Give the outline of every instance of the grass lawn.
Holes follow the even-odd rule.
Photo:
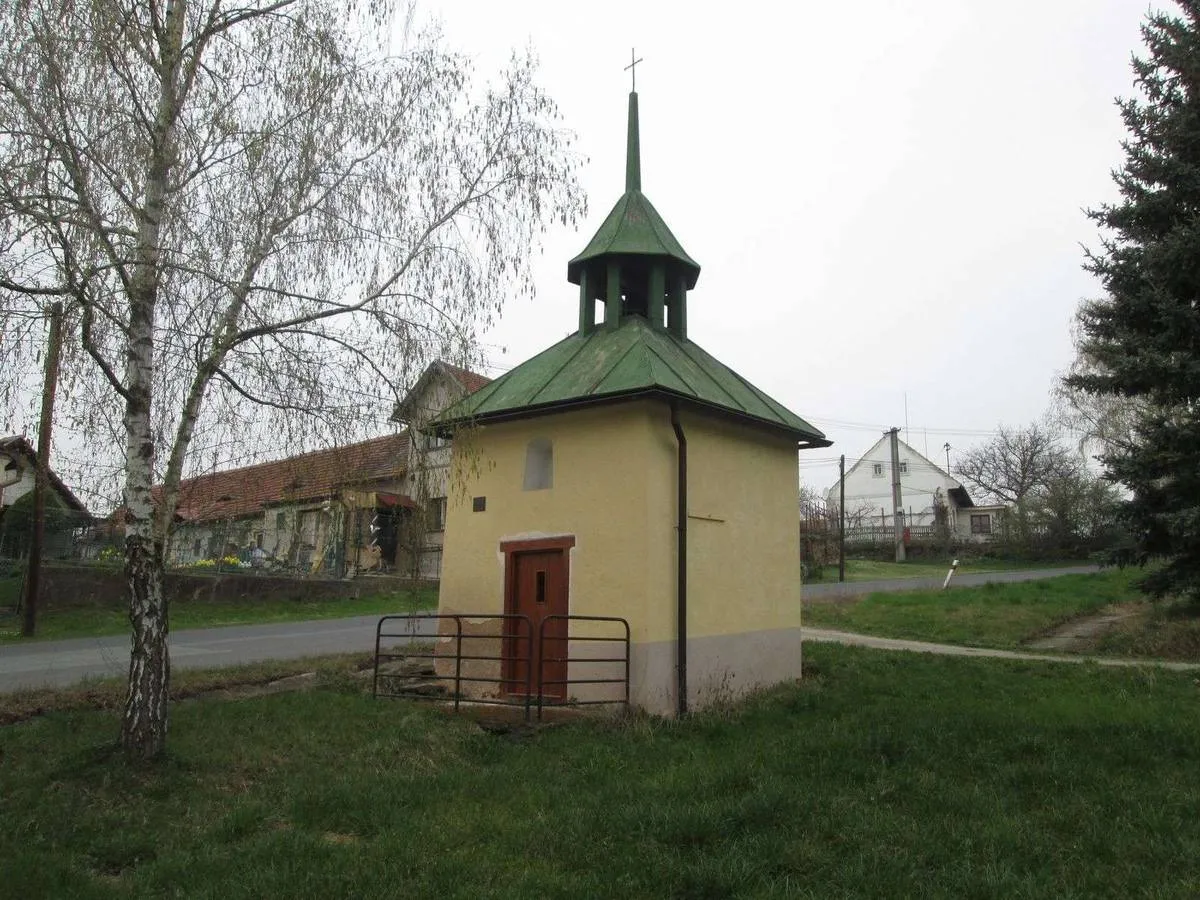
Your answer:
[[[174,630],[248,624],[261,624],[354,616],[409,612],[437,607],[437,590],[426,588],[367,595],[359,598],[331,599],[315,601],[273,600],[226,602],[201,600],[174,602],[170,608],[170,627]],[[111,607],[86,606],[64,609],[51,608],[39,611],[37,639],[53,639],[118,634],[129,630],[129,622],[124,610]],[[20,619],[10,612],[6,615],[0,613],[0,644],[20,640]]]
[[[17,898],[180,896],[222,898],[757,897],[1195,897],[1200,885],[1200,709],[1190,674],[930,657],[823,646],[806,650],[811,673],[801,685],[780,688],[737,710],[701,715],[681,724],[636,719],[627,724],[576,723],[530,732],[494,734],[430,708],[363,697],[360,685],[336,679],[314,692],[229,701],[199,700],[174,707],[169,761],[153,770],[130,768],[108,750],[117,726],[112,712],[64,712],[0,730],[0,896]]]
[[[14,575],[6,574],[0,578],[0,608],[9,607],[15,607],[19,601],[21,592],[23,585],[23,579]]]
[[[891,579],[945,577],[950,567],[950,559],[934,562],[923,560],[900,563],[875,560],[846,559],[846,582],[855,582]],[[1002,560],[966,560],[959,565],[956,575],[1028,569],[1045,569],[1088,564],[1088,560],[1040,562]],[[838,581],[838,569],[836,561],[831,565],[823,566],[819,577],[809,583],[829,583]]]
[[[291,677],[312,674],[322,681],[345,677],[372,667],[372,653],[350,653],[302,657],[280,660],[268,660],[217,669],[174,669],[171,676],[170,693],[172,700],[180,700],[222,692],[226,694],[245,694]],[[120,710],[126,697],[127,681],[123,676],[99,679],[87,679],[71,688],[30,688],[0,693],[0,727],[27,720],[44,714],[85,710]],[[4,741],[0,735],[0,749]]]
[[[1076,616],[1094,612],[1110,604],[1140,600],[1140,595],[1131,584],[1141,572],[1108,570],[1097,574],[1060,576],[1042,580],[1008,584],[993,583],[980,586],[895,593],[877,593],[844,601],[805,603],[804,618],[805,625],[893,637],[989,647],[1012,648]]]
[[[1124,609],[1130,615],[1099,638],[1096,648],[1098,652],[1139,657],[1200,661],[1200,616],[1196,608],[1184,602],[1169,602],[1143,603]]]

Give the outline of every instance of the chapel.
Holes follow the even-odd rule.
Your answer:
[[[629,692],[632,704],[655,714],[674,715],[732,698],[749,690],[801,677],[801,592],[797,451],[831,445],[821,432],[703,349],[688,331],[688,301],[701,272],[642,190],[637,92],[629,93],[625,190],[583,251],[567,264],[567,280],[578,288],[578,330],[451,407],[435,424],[441,434],[455,436],[440,590],[440,613],[518,614],[538,623],[547,616],[621,616],[630,628]],[[612,647],[588,642],[590,622],[554,619],[554,630],[571,652],[514,663],[501,691],[521,691],[531,669],[546,696],[565,701],[601,698],[614,687],[602,675]],[[481,620],[479,627],[503,631],[505,624]]]

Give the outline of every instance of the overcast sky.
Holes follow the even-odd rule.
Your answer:
[[[580,228],[553,230],[536,270],[536,300],[513,300],[487,340],[493,376],[514,366],[576,329],[577,289],[566,281],[566,261],[582,249],[622,191],[630,47],[637,47],[643,189],[703,271],[689,298],[689,337],[775,398],[825,431],[835,447],[809,452],[802,463],[803,481],[821,490],[836,480],[836,454],[859,458],[889,424],[904,428],[906,392],[910,444],[944,463],[943,443],[966,449],[1000,424],[1024,425],[1046,412],[1052,382],[1073,358],[1069,326],[1080,299],[1098,295],[1096,282],[1081,269],[1083,244],[1095,245],[1097,232],[1082,210],[1115,197],[1110,171],[1120,164],[1123,130],[1113,98],[1133,94],[1130,54],[1139,49],[1146,0],[862,0],[856,3],[701,4],[611,0],[600,7],[560,2],[456,2],[422,7],[443,20],[449,43],[476,58],[481,74],[498,69],[512,48],[532,45],[542,60],[542,80],[577,136],[591,212]]]

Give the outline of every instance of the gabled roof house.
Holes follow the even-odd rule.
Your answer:
[[[427,367],[392,417],[406,427],[401,431],[349,445],[305,453],[283,459],[204,474],[181,482],[169,561],[179,566],[231,555],[258,565],[339,575],[371,570],[403,571],[434,579],[439,572],[446,497],[445,479],[436,462],[442,444],[432,445],[419,431],[422,422],[490,381],[485,376],[439,360]]]
[[[987,542],[1000,532],[1000,523],[1005,507],[1000,505],[977,505],[962,482],[902,440],[898,440],[899,476],[902,499],[903,524],[914,537],[933,530],[937,522],[940,507],[945,508],[946,526],[956,539],[975,542]],[[845,498],[848,542],[877,535],[885,539],[894,529],[892,486],[893,474],[889,435],[885,433],[845,472]],[[830,508],[838,508],[840,492],[839,483],[835,482],[826,492],[826,501]]]
[[[33,489],[37,464],[37,453],[31,442],[25,436],[2,436],[0,440],[0,509],[10,506],[18,499]],[[52,469],[48,472],[51,487],[67,508],[86,518],[87,508]]]

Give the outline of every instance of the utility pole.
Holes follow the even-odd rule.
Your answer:
[[[54,302],[50,310],[50,327],[45,368],[38,440],[36,475],[34,491],[32,532],[26,576],[22,630],[22,636],[31,637],[35,634],[37,606],[40,590],[41,564],[43,545],[46,496],[49,478],[49,464],[53,411],[58,378],[63,310],[62,302]]]
[[[904,562],[906,558],[903,536],[904,532],[904,517],[900,476],[898,440],[899,428],[893,427],[887,432],[890,436],[891,459],[893,498],[893,512],[895,547],[895,562]]]
[[[845,486],[844,482],[845,476],[845,457],[843,453],[839,461],[839,579],[839,583],[845,582]]]
[[[944,445],[945,455],[946,453],[946,473],[949,477],[951,475],[950,468],[950,452],[951,446],[947,441]]]

